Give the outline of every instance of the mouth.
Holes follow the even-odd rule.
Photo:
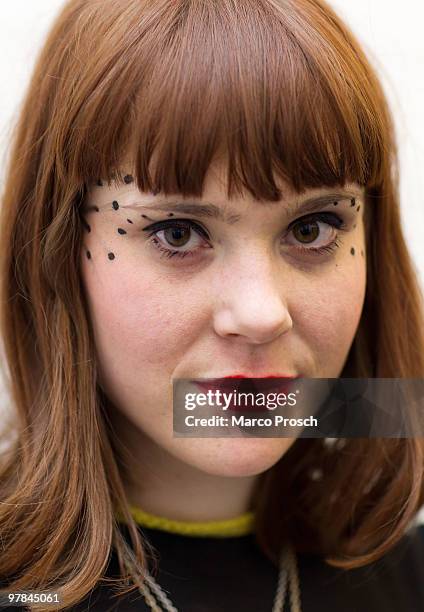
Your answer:
[[[218,378],[210,378],[201,381],[195,380],[190,381],[206,393],[210,391],[215,396],[217,391],[230,397],[230,402],[227,409],[238,412],[264,412],[268,411],[267,406],[257,405],[239,405],[236,401],[236,394],[242,393],[255,395],[259,393],[266,394],[271,393],[287,395],[295,386],[295,382],[301,376],[295,376],[273,375],[249,377],[241,374],[237,374]]]

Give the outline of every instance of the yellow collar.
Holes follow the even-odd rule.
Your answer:
[[[235,537],[249,534],[253,532],[254,512],[249,511],[231,519],[208,521],[183,521],[170,519],[149,513],[135,506],[130,505],[129,508],[132,516],[137,524],[150,528],[183,535],[198,537]],[[125,522],[122,516],[119,513],[118,517],[121,522]]]

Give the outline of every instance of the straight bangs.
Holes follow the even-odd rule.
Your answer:
[[[155,3],[154,9],[148,1],[92,3],[79,7],[80,17],[75,24],[80,30],[79,36],[69,37],[75,44],[74,49],[65,49],[73,79],[61,81],[58,103],[63,99],[71,101],[66,111],[60,103],[62,139],[57,142],[57,157],[66,174],[85,184],[100,179],[123,183],[122,160],[130,164],[139,189],[144,192],[180,193],[189,196],[201,196],[206,173],[213,161],[224,160],[227,165],[227,196],[247,190],[258,200],[278,201],[282,195],[274,180],[281,178],[294,190],[355,182],[363,186],[376,185],[383,179],[386,154],[383,139],[386,120],[374,76],[360,50],[353,46],[351,36],[326,7],[317,2],[253,0],[242,2],[175,1]],[[83,59],[88,53],[92,59],[85,65]]]

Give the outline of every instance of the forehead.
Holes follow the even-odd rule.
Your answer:
[[[110,183],[101,180],[92,182],[87,192],[89,196],[96,196],[101,198],[101,194],[108,190],[97,190],[100,183],[111,191],[118,193],[127,204],[136,193],[138,202],[147,204],[156,201],[172,201],[177,196],[179,201],[183,202],[209,200],[224,208],[230,202],[258,203],[265,204],[272,203],[289,205],[311,194],[319,194],[329,189],[325,184],[317,187],[306,188],[296,191],[286,180],[274,173],[274,180],[281,194],[280,199],[268,200],[258,200],[246,189],[238,192],[228,198],[228,161],[214,161],[208,168],[203,183],[202,194],[196,197],[184,195],[175,191],[171,193],[148,191],[142,191],[137,187],[135,165],[125,157],[119,169],[124,180]],[[336,187],[342,187],[358,196],[364,193],[365,188],[358,183],[348,182],[344,185],[336,185]],[[153,177],[155,168],[153,161],[148,169]]]
[[[229,165],[227,159],[220,158],[212,162],[207,171],[203,182],[201,195],[195,197],[191,195],[187,196],[175,191],[168,193],[161,191],[157,193],[153,191],[142,191],[138,189],[136,181],[136,173],[135,164],[126,156],[119,166],[119,171],[123,178],[122,180],[106,184],[123,197],[127,199],[136,193],[139,201],[145,203],[157,200],[174,200],[177,196],[179,201],[198,201],[207,200],[212,201],[224,208],[229,203],[260,203],[265,205],[275,203],[288,205],[305,197],[309,194],[319,194],[325,192],[329,187],[324,183],[320,186],[303,188],[299,191],[295,190],[288,181],[277,174],[273,173],[274,181],[281,193],[281,198],[270,200],[259,200],[252,196],[248,188],[241,190],[229,197],[228,192],[228,179]],[[364,193],[365,187],[359,183],[348,181],[344,185],[339,184],[335,187],[344,187],[348,191],[355,192],[355,196]],[[87,192],[91,195],[99,194],[97,181],[92,183]],[[152,177],[155,173],[155,164],[153,159],[148,168]]]

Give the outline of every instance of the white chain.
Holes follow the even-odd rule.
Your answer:
[[[278,582],[272,610],[272,612],[283,612],[287,589],[287,583],[290,579],[290,594],[291,612],[301,612],[300,593],[299,579],[295,552],[290,545],[283,552],[280,558]],[[162,588],[155,581],[148,571],[145,572],[143,582],[139,581],[133,568],[133,573],[135,577],[135,581],[146,602],[149,606],[152,612],[179,612]],[[163,608],[155,601],[154,594],[162,605]]]

